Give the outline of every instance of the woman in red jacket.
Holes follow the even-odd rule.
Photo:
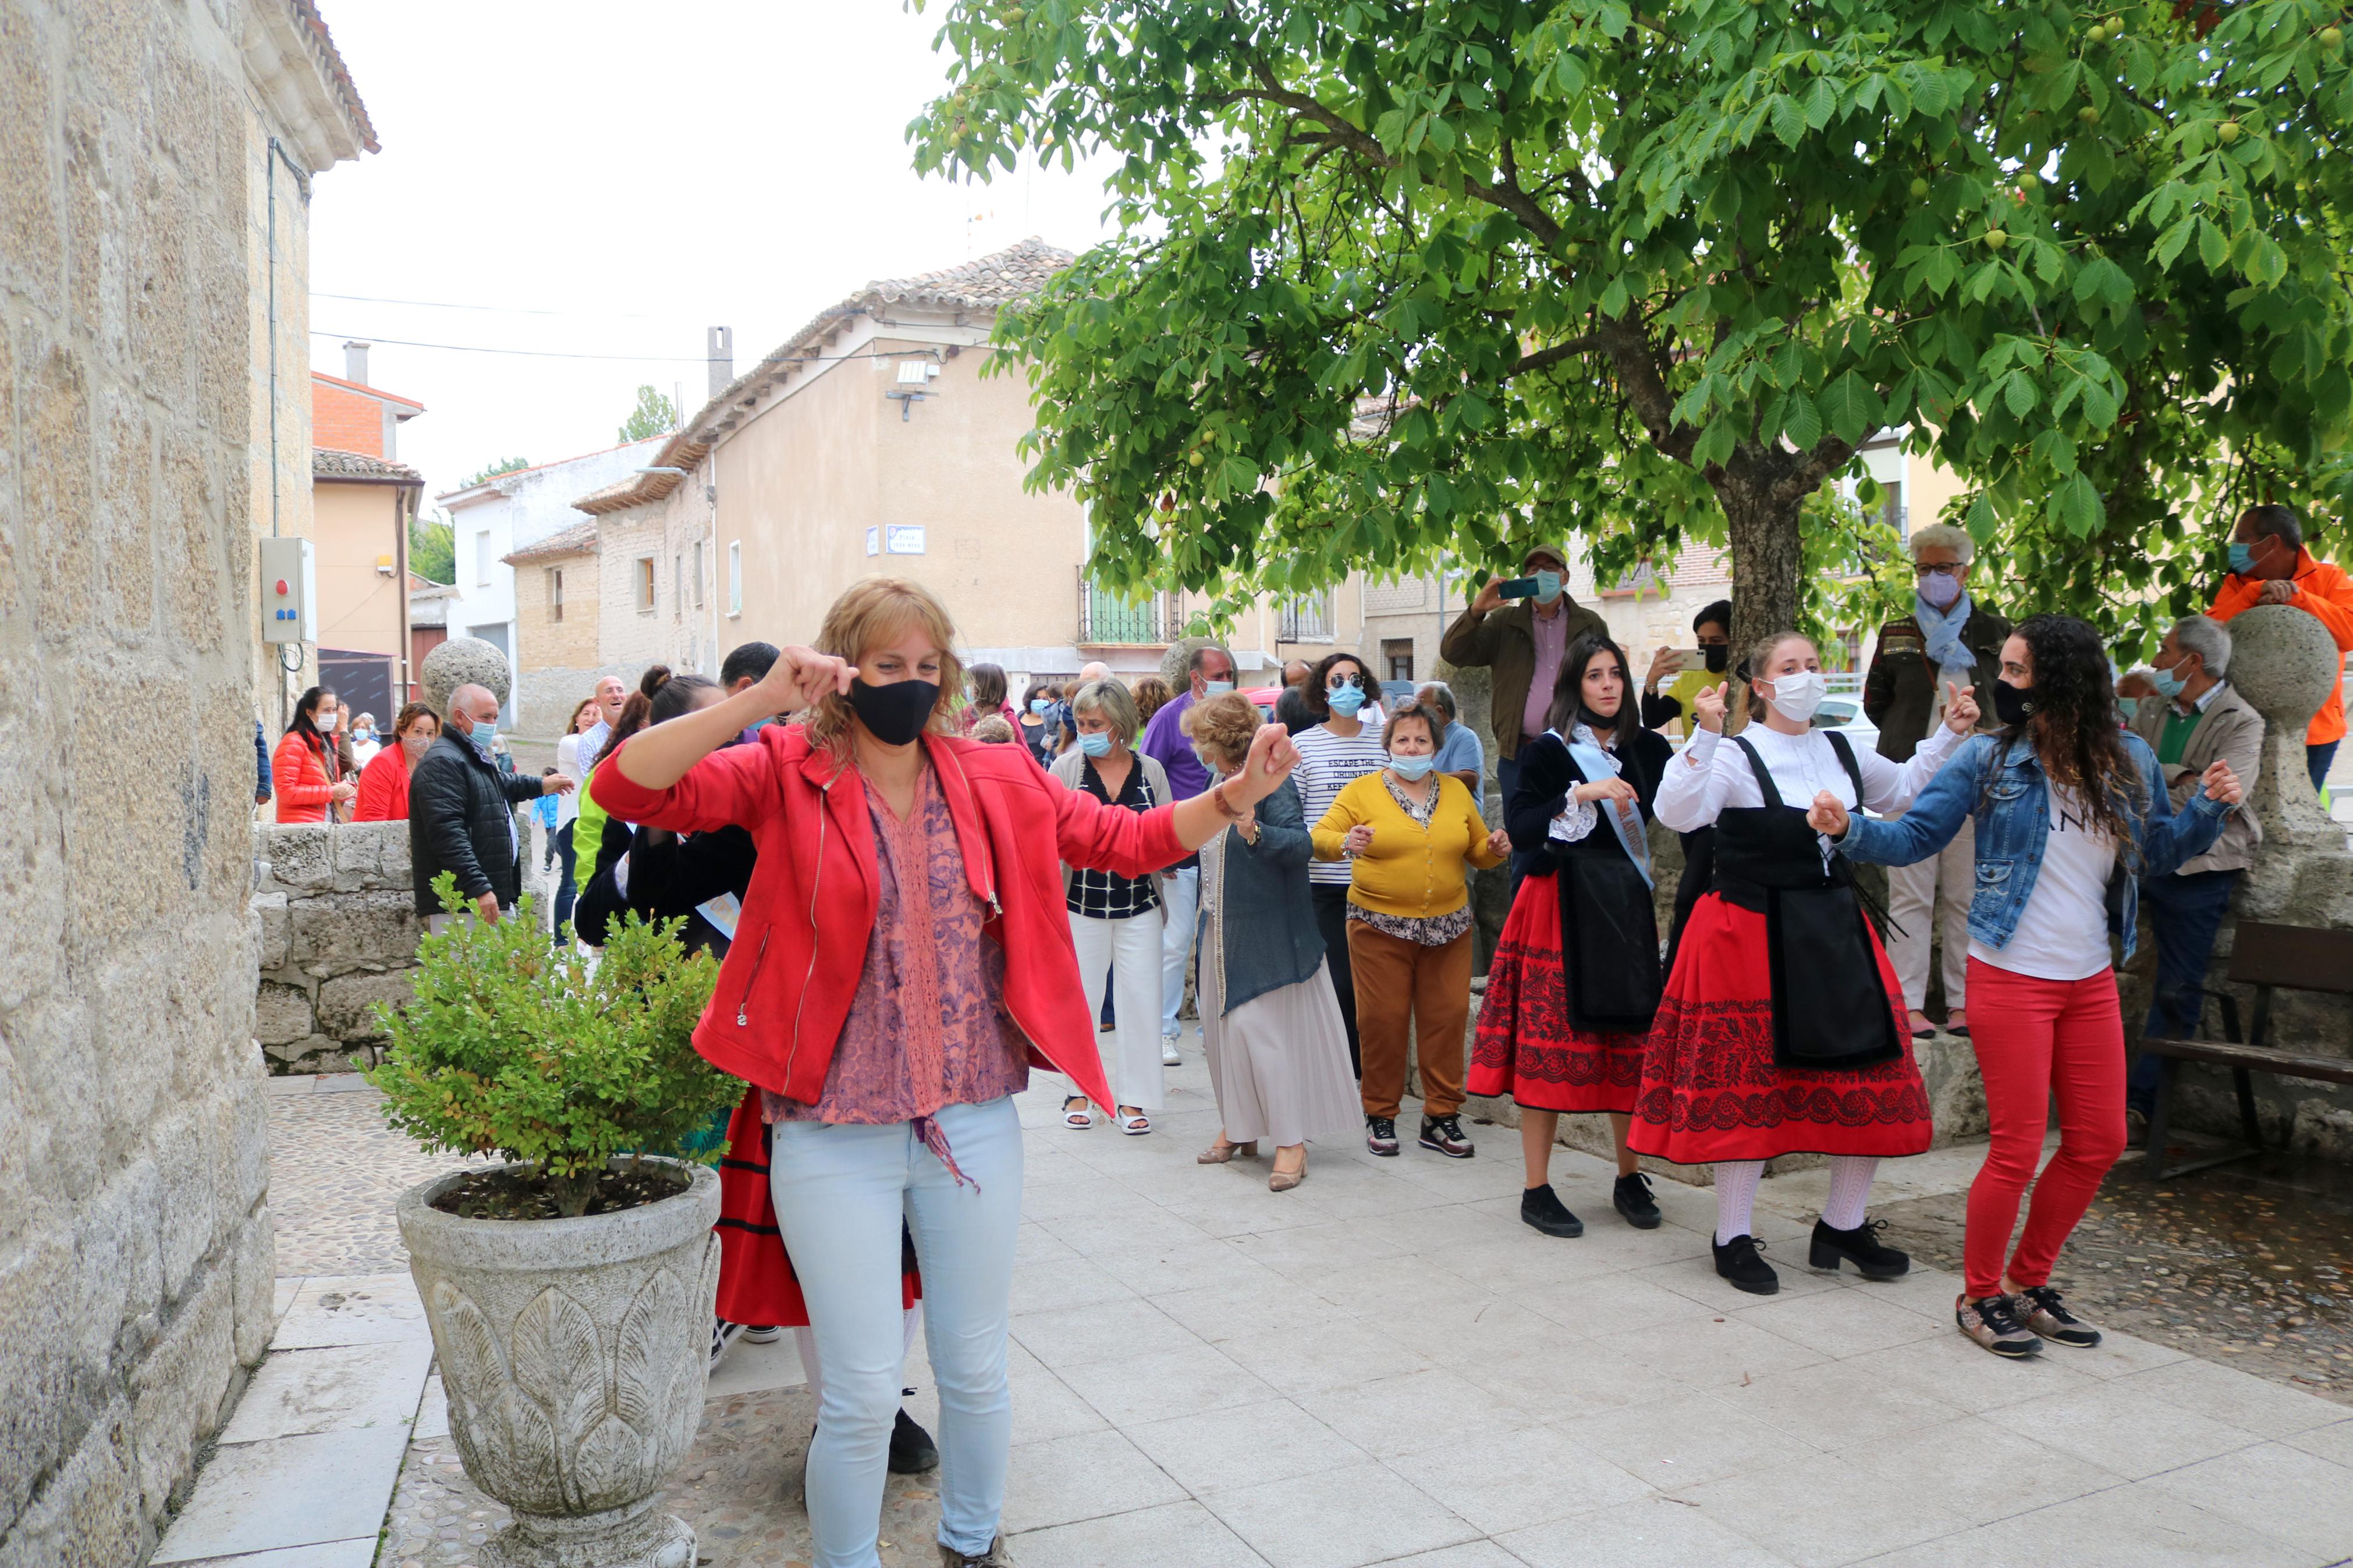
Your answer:
[[[356,794],[357,784],[346,777],[332,737],[340,719],[338,698],[332,689],[317,687],[308,689],[298,701],[294,717],[272,755],[272,776],[278,824],[323,823],[330,808],[350,803]]]
[[[383,746],[360,773],[354,821],[406,821],[408,815],[408,785],[410,773],[438,734],[438,719],[430,706],[413,701],[401,709],[393,730],[393,743]]]
[[[592,778],[591,794],[615,817],[681,832],[745,826],[759,851],[734,940],[695,1038],[704,1058],[756,1086],[760,1144],[739,1112],[734,1161],[768,1166],[773,1217],[730,1209],[720,1235],[757,1249],[773,1225],[790,1251],[826,1372],[818,1430],[807,1455],[807,1496],[818,1568],[874,1568],[888,1441],[900,1401],[900,1223],[905,1217],[923,1270],[927,1342],[939,1393],[943,1561],[954,1568],[1006,1563],[998,1530],[1011,1429],[1006,1351],[1021,1179],[1021,1134],[1013,1102],[1033,1063],[1070,1077],[1091,1100],[1109,1102],[1064,910],[1061,862],[1139,876],[1180,859],[1274,789],[1297,758],[1280,725],[1261,731],[1242,771],[1198,798],[1138,815],[1066,789],[1011,749],[976,744],[955,734],[962,684],[951,625],[935,598],[912,583],[869,578],[835,602],[812,650],[786,647],[759,686],[633,736]],[[764,1271],[746,1257],[717,1309],[733,1321],[785,1321],[786,1302],[744,1300],[742,1288]],[[763,727],[751,744],[719,749],[751,725],[784,712],[805,712],[802,723]]]

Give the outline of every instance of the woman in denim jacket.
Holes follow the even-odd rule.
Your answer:
[[[1993,698],[2002,729],[1968,741],[1898,820],[1852,818],[1835,798],[1819,796],[1809,819],[1853,859],[1902,866],[1934,856],[1970,817],[1976,821],[1975,891],[1969,914],[1968,981],[1973,1034],[1991,1121],[1989,1154],[1970,1190],[1965,1246],[1965,1294],[1955,1303],[1957,1326],[1975,1342],[2003,1356],[2032,1355],[2047,1338],[2075,1347],[2097,1344],[2100,1333],[2069,1311],[2048,1281],[2057,1255],[2125,1142],[2125,1052],[2108,933],[2120,931],[2127,961],[2134,951],[2137,876],[2164,874],[2209,847],[2242,794],[2228,763],[2216,762],[2179,815],[2173,813],[2153,752],[2118,724],[2106,655],[2093,626],[2070,616],[2041,615],[2026,620],[2004,644]],[[2003,1255],[2043,1142],[2049,1099],[2058,1100],[2062,1145],[2036,1184],[2024,1231],[2005,1271]]]

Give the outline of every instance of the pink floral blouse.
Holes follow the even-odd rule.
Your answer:
[[[952,817],[933,772],[923,770],[913,815],[902,823],[868,781],[864,785],[877,850],[879,899],[864,964],[818,1102],[811,1106],[763,1090],[765,1120],[868,1124],[914,1122],[928,1146],[955,1169],[932,1118],[942,1106],[987,1102],[1028,1087],[1027,1042],[1002,1005],[1006,958],[1000,946],[984,935],[986,907],[970,889]]]

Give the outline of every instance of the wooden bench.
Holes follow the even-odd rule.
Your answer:
[[[2219,1003],[2225,1034],[2222,1041],[2143,1038],[2141,1049],[2159,1057],[2158,1083],[2149,1124],[2146,1170],[2152,1183],[2260,1153],[2263,1143],[2252,1088],[2252,1073],[2353,1085],[2353,1058],[2303,1054],[2274,1048],[2269,1043],[2273,994],[2276,989],[2353,995],[2353,931],[2243,921],[2237,925],[2228,979],[2254,988],[2252,1026],[2242,1039],[2236,997],[2207,991]],[[2232,1070],[2246,1146],[2168,1167],[2164,1163],[2172,1097],[2182,1062],[2200,1062]]]

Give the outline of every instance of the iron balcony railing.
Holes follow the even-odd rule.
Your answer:
[[[1133,603],[1113,591],[1090,582],[1082,567],[1077,574],[1079,645],[1165,645],[1174,640],[1180,623],[1173,594],[1155,594]]]

